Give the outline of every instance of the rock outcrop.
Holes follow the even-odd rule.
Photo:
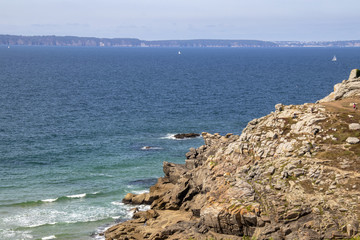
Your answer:
[[[336,84],[334,87],[334,92],[331,93],[327,96],[319,101],[320,102],[327,102],[337,100],[344,98],[356,96],[360,96],[360,70],[358,69],[353,69],[350,74],[348,80],[344,80],[340,83]]]
[[[224,135],[203,133],[204,145],[196,149],[192,148],[186,155],[185,165],[164,162],[163,167],[165,175],[150,189],[150,193],[141,195],[127,195],[123,202],[132,203],[151,203],[151,210],[136,213],[133,219],[110,228],[105,234],[107,239],[241,239],[245,236],[254,239],[342,239],[356,236],[359,232],[360,202],[360,146],[359,141],[360,134],[357,127],[360,120],[360,112],[353,110],[349,103],[359,101],[357,88],[360,92],[359,70],[353,70],[350,79],[338,86],[334,93],[320,103],[288,106],[277,104],[274,112],[261,118],[250,121],[240,136],[231,134]],[[331,96],[337,102],[329,102]]]

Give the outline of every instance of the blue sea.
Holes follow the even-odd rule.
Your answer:
[[[162,168],[163,161],[182,163],[189,148],[202,146],[202,138],[175,140],[172,136],[177,133],[202,132],[239,134],[249,121],[267,114],[274,110],[275,103],[298,104],[317,101],[333,91],[333,85],[348,78],[351,69],[360,67],[360,48],[198,48],[108,48],[36,47],[2,46],[0,50],[0,239],[101,239],[100,232],[119,221],[129,218],[131,206],[122,204],[121,200],[127,192],[143,193],[163,175]],[[335,54],[338,61],[330,61]]]

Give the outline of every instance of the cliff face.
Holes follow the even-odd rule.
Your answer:
[[[357,69],[353,71],[349,79],[335,87],[341,90],[341,95],[337,91],[315,104],[293,105],[287,106],[276,104],[274,112],[264,117],[252,120],[239,136],[230,134],[224,135],[203,133],[204,145],[187,153],[184,165],[165,162],[163,166],[165,175],[150,189],[150,193],[141,195],[127,195],[124,202],[137,204],[144,203],[151,204],[151,210],[144,212],[136,212],[133,219],[111,228],[105,233],[106,239],[241,239],[244,235],[258,239],[341,239],[355,236],[359,230],[360,198],[360,147],[359,143],[360,112],[353,109],[353,102],[358,102],[360,93],[360,80]]]

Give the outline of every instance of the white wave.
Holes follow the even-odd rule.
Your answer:
[[[177,140],[179,139],[175,138],[175,135],[177,135],[173,133],[169,133],[165,136],[160,138],[161,139],[166,139]]]
[[[26,228],[30,229],[37,228],[44,226],[44,229],[52,229],[51,224],[75,223],[94,222],[101,220],[108,219],[114,216],[120,216],[120,218],[126,218],[131,206],[128,207],[119,202],[122,201],[117,199],[118,203],[109,201],[108,204],[97,206],[92,206],[79,202],[64,202],[64,204],[50,204],[48,207],[47,204],[43,204],[30,208],[22,208],[14,209],[14,211],[4,216],[0,220],[0,225],[7,226],[14,226],[14,229],[19,228]],[[25,236],[26,234],[22,232],[10,232],[4,233],[0,228],[0,239],[35,239],[29,235],[30,236]],[[51,231],[47,234],[39,237],[39,238],[50,235],[57,235]],[[36,230],[30,230],[29,233]],[[8,236],[10,237],[3,237]]]
[[[96,240],[105,240],[105,237],[101,235],[97,235],[93,238]]]
[[[197,137],[185,138],[187,137],[183,138],[175,138],[175,135],[177,134],[169,133],[165,136],[164,137],[160,137],[160,139],[167,139],[180,141],[187,140],[195,138],[199,138],[203,137],[201,135]]]
[[[161,150],[164,148],[159,147],[145,146],[140,149],[142,150]]]
[[[139,205],[138,208],[140,211],[146,211],[151,209],[151,206],[149,205]]]
[[[50,235],[52,236],[47,236],[42,238],[42,240],[47,240],[56,239],[56,236],[54,235]]]
[[[58,223],[56,222],[50,222],[46,223],[43,223],[31,225],[27,226],[30,228],[34,228],[47,225],[54,225]]]
[[[55,199],[47,199],[41,200],[42,202],[51,203],[49,202],[54,202],[58,200],[58,198],[53,198]]]
[[[95,234],[94,239],[97,240],[105,240],[104,232],[110,228],[110,227],[114,226],[114,224],[110,224],[110,225],[101,226],[97,228]],[[116,218],[113,217],[113,219],[114,219],[120,218],[120,216]]]
[[[111,178],[114,177],[114,176],[110,174],[100,173],[93,173],[89,175],[96,177],[97,176],[102,176]]]
[[[84,194],[81,194],[69,195],[65,197],[72,198],[82,198],[86,196],[86,193],[82,193]]]
[[[124,204],[125,203],[114,201],[112,202],[111,203],[111,204],[119,206],[123,206]]]
[[[135,210],[138,211],[146,211],[151,209],[151,206],[149,205],[127,205],[126,208],[126,217],[124,217],[130,219],[132,218],[135,211]]]
[[[30,233],[30,231],[13,231],[15,230],[3,229],[5,230],[0,230],[0,239],[24,239],[22,240],[29,239],[33,239],[33,237]]]
[[[137,194],[149,193],[149,190],[136,190],[132,191],[132,193]]]
[[[120,218],[122,216],[112,216],[111,218],[115,220]]]

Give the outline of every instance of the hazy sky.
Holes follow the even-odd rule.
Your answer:
[[[132,37],[147,40],[178,39],[255,39],[262,40],[351,40],[360,39],[359,21],[360,0],[354,0],[214,0],[0,0],[0,34],[34,35],[87,36],[115,38]]]

